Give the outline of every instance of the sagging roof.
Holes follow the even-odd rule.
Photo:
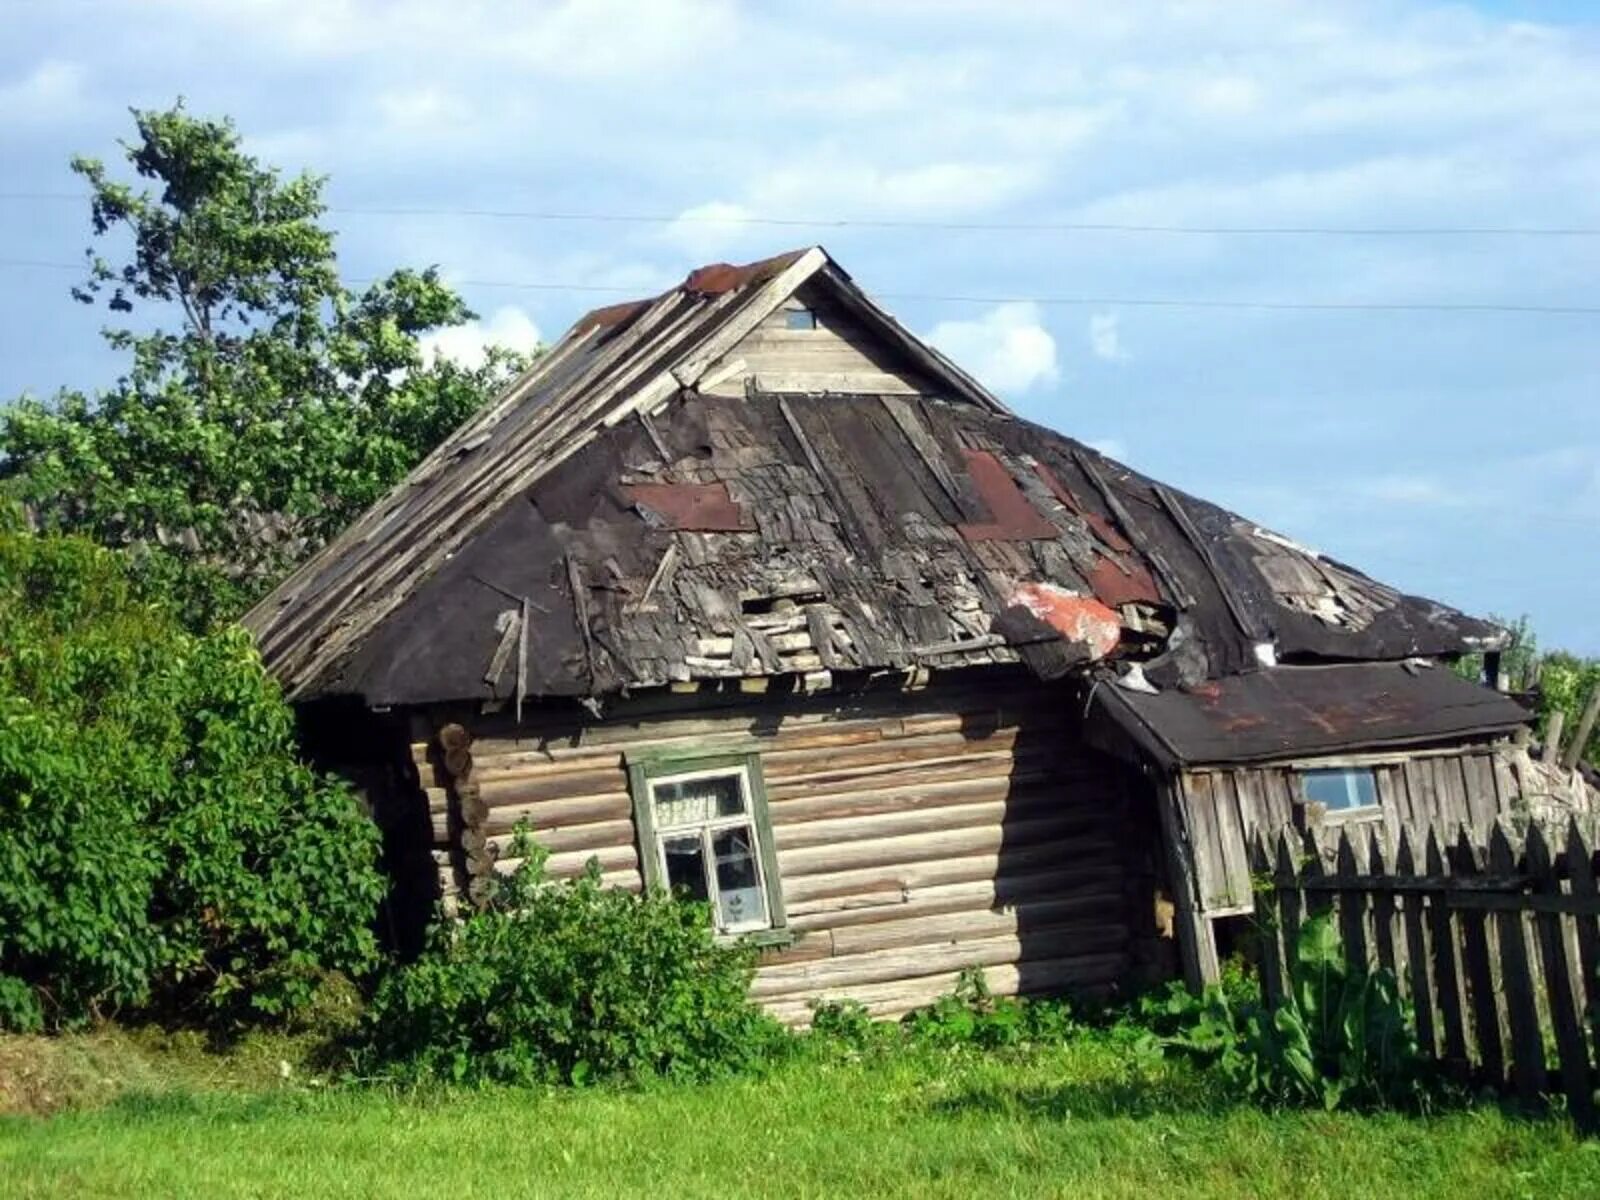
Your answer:
[[[1111,686],[1097,687],[1089,701],[1092,716],[1111,720],[1148,757],[1165,765],[1242,763],[1333,753],[1353,747],[1371,748],[1411,745],[1504,733],[1526,723],[1530,714],[1510,698],[1460,677],[1447,668],[1409,663],[1366,663],[1283,667],[1203,682],[1197,686],[1146,694]]]
[[[1385,660],[1455,654],[1496,644],[1502,631],[1434,602],[1406,596],[1206,502],[1165,487],[1058,433],[1016,418],[982,387],[879,310],[819,248],[740,267],[705,267],[659,298],[589,313],[517,384],[459,431],[392,493],[247,616],[268,665],[295,699],[351,693],[374,705],[555,695],[594,697],[668,682],[1025,662],[1047,676],[1128,659],[1163,688],[1242,674],[1259,666],[1265,645],[1282,661]],[[743,340],[801,291],[840,307],[899,371],[868,378],[916,383],[892,393],[789,392],[797,376],[748,374],[738,394],[725,394]]]

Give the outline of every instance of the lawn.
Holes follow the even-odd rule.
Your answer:
[[[1313,1113],[1269,1114],[1218,1099],[1204,1079],[1179,1064],[1152,1061],[1113,1039],[1086,1037],[1026,1054],[911,1050],[855,1061],[811,1055],[761,1076],[701,1086],[657,1086],[643,1090],[394,1092],[313,1084],[297,1071],[268,1085],[259,1070],[217,1074],[211,1085],[151,1075],[149,1089],[51,1116],[0,1117],[0,1193],[9,1197],[312,1196],[323,1197],[598,1196],[833,1197],[844,1196],[1303,1197],[1572,1197],[1600,1195],[1600,1146],[1577,1139],[1561,1120],[1523,1120],[1487,1107],[1420,1118]]]

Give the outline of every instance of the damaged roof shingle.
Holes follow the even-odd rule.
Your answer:
[[[699,395],[693,383],[723,344],[807,280],[831,287],[870,316],[876,311],[824,254],[815,250],[741,267],[708,267],[656,300],[590,313],[525,379],[445,444],[411,478],[248,616],[266,660],[294,698],[345,692],[378,704],[505,697],[488,666],[502,641],[506,596],[526,597],[532,609],[528,693],[584,695],[690,679],[1026,662],[1044,671],[1116,656],[1141,659],[1145,676],[1165,687],[1255,670],[1257,641],[1274,642],[1279,660],[1385,660],[1454,654],[1493,643],[1500,631],[1433,602],[1403,596],[1203,501],[1174,493],[1062,435],[1018,419],[937,356],[919,360],[943,398],[864,395]],[[1050,605],[1019,604],[1018,597],[1077,597],[1082,636],[1063,634]],[[882,314],[884,339],[909,337]]]

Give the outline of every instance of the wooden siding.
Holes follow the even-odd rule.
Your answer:
[[[765,392],[860,394],[937,394],[939,389],[886,346],[882,337],[869,331],[862,322],[820,288],[804,288],[739,341],[703,378],[698,386],[705,394],[743,397],[749,381]],[[789,312],[808,307],[816,317],[815,329],[788,329]]]
[[[1392,847],[1402,828],[1421,829],[1434,825],[1449,831],[1463,825],[1482,833],[1522,794],[1511,745],[1487,743],[1473,746],[1316,759],[1264,766],[1196,768],[1179,774],[1176,791],[1193,860],[1196,908],[1211,917],[1251,912],[1253,894],[1246,846],[1253,830],[1271,834],[1285,826],[1302,823],[1297,814],[1301,770],[1341,766],[1368,767],[1374,772],[1380,812],[1362,822],[1382,825]]]
[[[469,889],[473,873],[515,865],[503,855],[519,820],[550,850],[549,871],[557,878],[574,875],[594,856],[611,884],[638,889],[641,879],[624,754],[649,749],[755,750],[761,758],[792,944],[764,952],[752,993],[787,1022],[806,1022],[811,999],[859,999],[878,1016],[895,1016],[949,991],[961,968],[981,967],[996,994],[1105,989],[1155,959],[1152,874],[1159,859],[1148,805],[1139,805],[1121,765],[1086,748],[1066,730],[1060,704],[1037,691],[998,696],[975,689],[938,697],[932,688],[911,702],[897,693],[830,708],[800,701],[577,726],[534,715],[515,733],[486,720],[474,724],[466,786],[443,765],[445,748],[428,739],[412,746],[433,803],[435,847],[452,897]]]

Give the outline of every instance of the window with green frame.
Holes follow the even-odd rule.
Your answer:
[[[629,757],[630,784],[645,884],[709,904],[718,934],[761,936],[785,929],[786,921],[759,755],[753,752]]]

